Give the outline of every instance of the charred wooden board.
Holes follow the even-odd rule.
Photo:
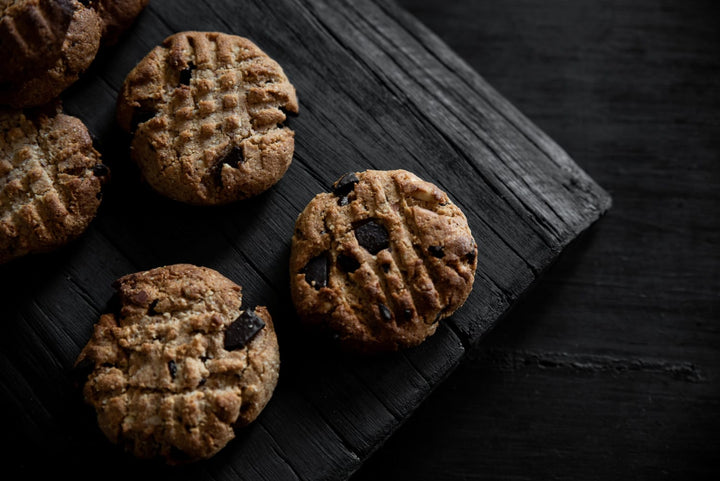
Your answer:
[[[422,25],[393,4],[385,1],[280,0],[272,2],[219,0],[202,2],[154,0],[117,47],[102,50],[90,71],[64,95],[65,109],[86,122],[114,176],[98,216],[83,238],[55,253],[27,258],[2,267],[4,335],[0,337],[0,379],[4,435],[14,443],[9,458],[26,471],[51,462],[57,472],[113,469],[114,474],[139,478],[171,475],[177,479],[342,479],[348,477],[461,361],[466,351],[506,313],[568,244],[608,210],[611,198],[556,145]],[[71,367],[112,293],[112,281],[127,273],[183,261],[214,268],[243,286],[245,305],[268,305],[277,325],[282,354],[280,383],[273,399],[259,419],[212,460],[175,470],[126,458],[106,442],[73,387]],[[344,172],[368,169],[407,169],[442,187],[465,212],[481,251],[475,287],[466,304],[421,347],[374,359],[339,357],[300,333],[287,288],[289,244],[297,214],[316,193],[325,190]],[[249,37],[281,64],[299,92],[301,113],[290,121],[296,133],[296,153],[290,170],[278,185],[257,198],[229,206],[209,209],[185,206],[161,198],[142,186],[128,158],[128,144],[113,121],[117,92],[130,68],[169,34],[184,30],[217,30]]]

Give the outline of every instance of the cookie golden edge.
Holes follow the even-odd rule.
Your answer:
[[[75,0],[63,0],[59,2],[49,2],[43,0],[39,2],[17,2],[7,7],[7,11],[0,21],[0,39],[12,52],[4,62],[20,65],[23,73],[17,72],[11,77],[2,76],[3,86],[0,90],[0,103],[14,108],[36,107],[49,103],[78,80],[94,60],[100,47],[103,28],[101,19],[95,10]],[[49,12],[64,12],[68,23],[62,39],[55,39],[49,33],[48,23],[61,21],[58,15]],[[45,55],[37,61],[37,52],[50,52],[49,56]],[[46,3],[53,3],[58,7],[54,10],[47,7]],[[24,24],[30,19],[30,27]],[[35,68],[37,64],[42,65],[40,69]],[[16,69],[7,69],[8,73]]]
[[[50,102],[55,99],[78,80],[94,61],[101,47],[115,45],[147,6],[150,0],[98,0],[91,2],[81,2],[77,0],[24,0],[10,3],[4,8],[0,22],[0,42],[6,50],[6,54],[0,61],[0,104],[14,108],[37,107]]]
[[[441,298],[417,296],[416,302],[404,304],[413,315],[400,325],[398,307],[404,302],[399,295],[397,305],[383,301],[389,294],[382,292],[383,279],[376,285],[363,286],[373,307],[360,306],[366,313],[357,313],[358,306],[349,305],[343,298],[342,283],[317,286],[308,281],[306,273],[310,261],[330,251],[327,266],[329,278],[352,275],[357,284],[373,277],[404,275],[393,267],[384,273],[376,266],[370,269],[363,266],[350,274],[337,267],[339,253],[346,252],[357,259],[380,263],[393,264],[391,250],[406,241],[395,235],[395,229],[390,229],[390,249],[382,249],[373,256],[354,245],[349,249],[341,244],[348,234],[348,223],[340,234],[329,234],[338,216],[329,219],[325,215],[325,206],[343,203],[343,196],[333,192],[318,193],[297,217],[294,234],[291,241],[289,270],[291,297],[300,321],[310,332],[330,339],[330,344],[350,352],[368,354],[390,352],[417,346],[435,333],[439,321],[455,313],[465,302],[472,291],[477,263],[477,247],[464,214],[440,188],[405,170],[400,169],[389,171],[371,170],[353,173],[361,183],[370,176],[378,182],[393,178],[402,185],[403,194],[418,201],[417,209],[427,201],[444,215],[453,217],[453,236],[447,240],[451,245],[445,249],[445,262],[454,266],[456,271],[439,270],[441,283],[434,283]],[[430,245],[415,245],[412,249],[424,253],[412,262],[435,263],[438,259],[429,254]],[[354,207],[356,217],[352,222],[363,221],[363,205]],[[445,239],[426,237],[440,246]],[[354,201],[346,199],[345,209],[350,209]],[[404,287],[413,287],[406,277]],[[375,332],[366,325],[375,323]],[[397,250],[410,252],[406,247]]]
[[[280,64],[247,38],[221,32],[185,31],[172,34],[147,54],[127,75],[117,100],[116,117],[118,125],[131,136],[130,156],[138,167],[142,178],[152,189],[164,196],[180,202],[196,205],[219,205],[232,203],[258,195],[268,190],[282,179],[291,165],[294,152],[294,131],[285,125],[288,114],[297,114],[299,110],[296,91]],[[213,63],[204,49],[209,41],[218,45],[213,54],[224,71],[230,65],[250,59],[262,59],[263,67],[269,70],[275,78],[261,87],[251,85],[238,99],[224,98],[205,99],[193,106],[186,105],[190,99],[224,87],[229,75],[220,74],[214,87],[208,86],[207,79],[196,79],[197,71],[214,71],[207,65]],[[211,122],[174,132],[168,130],[188,122],[202,122],[207,108],[212,113],[222,110],[219,123]],[[232,70],[239,73],[242,82],[258,74],[254,66],[249,72],[236,65]],[[250,104],[274,103],[265,110],[250,115]],[[193,151],[186,146],[194,142],[207,142],[209,146]],[[183,86],[183,73],[189,74]],[[221,143],[213,140],[225,136]],[[175,105],[167,113],[169,103]],[[237,135],[243,129],[245,134]]]
[[[241,430],[257,418],[271,399],[279,378],[280,362],[279,348],[272,318],[266,307],[242,308],[242,288],[214,269],[190,264],[173,264],[123,276],[113,284],[116,290],[115,305],[95,325],[90,339],[77,358],[74,368],[76,382],[87,404],[95,409],[98,425],[110,442],[136,458],[173,465],[183,465],[211,458],[228,446]],[[150,382],[139,373],[123,372],[128,366],[132,345],[132,335],[139,335],[144,317],[160,315],[164,321],[172,322],[173,310],[189,299],[204,303],[207,295],[217,299],[219,310],[205,312],[201,309],[189,319],[196,338],[173,353],[177,356],[183,351],[188,357],[184,361],[175,356],[160,361],[160,370],[175,369],[169,381]],[[165,409],[177,393],[214,403],[215,409],[207,424],[175,426],[171,411]],[[134,389],[147,390],[169,395],[146,407],[152,412],[165,413],[169,426],[161,423],[133,425],[132,416],[141,414],[123,408],[124,402],[117,402]],[[264,326],[247,340],[244,346],[223,352],[229,330],[249,310],[264,322]],[[191,357],[204,345],[209,346],[205,354],[214,356],[201,361],[212,365],[212,373],[198,369],[198,360]],[[142,339],[134,348],[150,351],[149,344],[158,340]],[[173,391],[172,383],[175,379],[192,384]],[[191,415],[182,410],[176,413],[188,421]],[[174,352],[168,342],[162,352]],[[153,363],[145,363],[146,368],[153,369]]]
[[[60,103],[40,109],[24,110],[0,108],[0,176],[0,262],[4,263],[30,255],[51,252],[59,249],[83,235],[97,214],[102,202],[103,189],[110,180],[110,169],[102,163],[102,155],[95,149],[88,129],[80,119],[63,113]],[[30,170],[22,172],[28,165]],[[51,173],[55,177],[47,179]]]

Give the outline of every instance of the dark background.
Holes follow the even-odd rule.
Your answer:
[[[675,0],[594,1],[546,0],[489,0],[471,1],[399,0],[401,4],[422,21],[572,156],[613,197],[614,207],[552,267],[533,292],[476,347],[467,359],[352,479],[359,481],[382,479],[445,480],[496,479],[717,479],[720,469],[719,297],[720,157],[720,15],[716,2]]]

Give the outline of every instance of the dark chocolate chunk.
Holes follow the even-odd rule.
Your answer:
[[[403,315],[406,320],[411,320],[413,317],[413,313],[412,309],[409,309],[407,308],[403,310]]]
[[[428,249],[429,253],[433,256],[437,258],[441,258],[445,256],[444,250],[444,246],[429,246]]]
[[[154,299],[151,303],[148,308],[147,314],[151,316],[161,314],[154,309],[157,305],[159,300],[158,299]]]
[[[476,257],[476,253],[474,250],[465,255],[465,258],[468,263],[473,263]]]
[[[181,70],[179,80],[180,84],[188,86],[190,85],[191,75],[192,69],[193,71],[196,67],[191,61],[186,69]]]
[[[333,194],[339,197],[344,197],[353,191],[354,187],[359,181],[359,180],[355,173],[347,173],[340,177],[333,185]]]
[[[389,308],[385,305],[381,303],[378,305],[380,314],[383,319],[383,320],[388,321],[392,320],[393,316],[392,313]]]
[[[216,180],[219,184],[222,184],[222,168],[224,164],[226,164],[233,168],[237,169],[239,165],[245,162],[242,146],[234,146],[231,150],[214,165],[211,171],[214,175]]]
[[[224,348],[227,350],[232,350],[242,348],[262,329],[266,326],[264,322],[253,310],[248,309],[241,314],[225,331]]]
[[[131,303],[137,306],[143,306],[146,304],[150,297],[145,290],[140,289],[136,291],[131,291],[127,294],[126,299]]]
[[[322,287],[326,287],[328,280],[328,257],[326,252],[323,253],[311,259],[308,262],[302,271],[305,275],[306,282],[318,290]]]
[[[97,164],[93,166],[93,174],[98,177],[103,177],[108,175],[109,173],[109,168],[103,164]]]
[[[198,384],[198,386],[202,386],[206,384],[207,380],[207,378],[201,378],[201,379]]]
[[[390,264],[386,264],[388,263],[381,265],[382,270],[386,273],[388,273],[390,268]]]
[[[245,162],[243,150],[241,146],[234,146],[225,157],[221,160],[221,164],[226,164],[234,168],[236,168],[241,164]]]
[[[354,257],[339,253],[336,260],[339,267],[344,271],[349,273],[353,272],[359,268],[360,264]]]
[[[170,375],[172,379],[175,379],[177,372],[177,366],[174,360],[170,360],[168,363],[168,368]]]
[[[385,227],[376,219],[370,219],[370,220],[355,226],[355,235],[359,244],[372,254],[377,254],[379,251],[389,247],[389,235]]]

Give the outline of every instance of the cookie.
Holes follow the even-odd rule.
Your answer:
[[[148,4],[150,0],[96,0],[89,3],[99,14],[102,24],[102,44],[107,45],[112,45],[116,43],[121,35],[133,24],[137,17],[144,9]]]
[[[0,2],[2,17],[0,24],[0,44],[3,48],[3,53],[0,57],[0,103],[15,108],[37,106],[48,103],[77,80],[93,61],[100,45],[102,30],[102,23],[96,11],[76,0],[7,0]]]
[[[332,192],[316,195],[298,216],[291,244],[290,279],[292,299],[300,319],[310,327],[332,334],[345,349],[361,352],[391,351],[418,345],[436,331],[438,321],[449,316],[464,303],[472,288],[477,261],[477,247],[463,213],[439,188],[404,170],[383,171],[370,170],[344,175],[334,183]]]
[[[96,214],[101,202],[102,187],[109,177],[109,169],[101,163],[101,156],[93,147],[91,136],[80,119],[61,113],[59,106],[55,111],[47,113],[5,109],[0,108],[0,263],[32,253],[47,251],[60,247],[83,233]]]
[[[159,193],[175,200],[196,205],[225,204],[257,195],[278,182],[290,166],[294,149],[294,131],[283,125],[287,113],[298,113],[297,94],[280,66],[249,40],[238,36],[214,32],[181,32],[168,37],[161,45],[153,49],[127,76],[118,99],[117,120],[121,127],[132,134],[131,155],[146,182]]]
[[[128,275],[116,281],[116,305],[113,311],[102,315],[94,328],[93,335],[76,360],[76,369],[84,373],[83,394],[86,402],[95,408],[99,426],[109,440],[138,458],[163,460],[169,464],[181,464],[212,457],[234,438],[235,430],[252,422],[260,413],[270,399],[278,379],[280,361],[277,340],[270,314],[266,308],[242,309],[241,287],[212,269],[186,264],[177,264]]]

